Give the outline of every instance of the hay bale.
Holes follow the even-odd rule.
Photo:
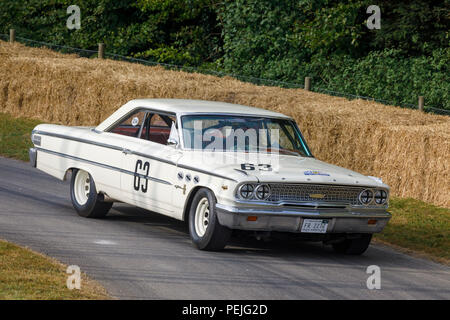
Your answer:
[[[411,197],[450,208],[450,118],[363,100],[350,100],[302,90],[260,86],[242,82],[228,77],[221,78],[206,75],[165,70],[161,67],[152,67],[117,61],[80,58],[75,55],[64,55],[45,49],[30,48],[0,41],[0,112],[69,125],[96,125],[129,100],[137,98],[186,98],[224,101],[274,110],[291,116],[297,121],[315,156],[319,159],[358,171],[367,175],[379,176],[391,186],[393,196]]]

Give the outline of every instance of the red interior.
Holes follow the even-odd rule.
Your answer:
[[[150,127],[149,136],[148,140],[154,142],[166,145],[167,141],[170,135],[170,127]],[[118,134],[129,136],[136,136],[139,129],[140,128],[119,126],[119,127],[114,128],[111,132]],[[141,135],[141,139],[146,139],[146,132],[145,127]]]
[[[166,145],[168,139],[170,135],[170,128],[166,127],[150,127],[149,138],[149,140],[158,143]],[[141,138],[145,140],[145,132],[142,132],[142,134]]]
[[[118,134],[129,136],[136,136],[137,132],[138,132],[139,128],[131,127],[123,127],[119,126],[119,127],[114,128],[111,132]]]

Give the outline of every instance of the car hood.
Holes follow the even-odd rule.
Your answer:
[[[374,177],[369,177],[350,170],[321,161],[311,157],[305,157],[281,155],[259,154],[253,154],[233,152],[206,152],[186,151],[180,159],[178,163],[231,178],[239,182],[247,181],[264,182],[319,183],[346,185],[358,185],[372,187],[380,187],[387,188],[389,187]]]

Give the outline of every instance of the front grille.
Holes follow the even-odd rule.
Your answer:
[[[335,185],[305,184],[294,184],[285,183],[281,184],[269,184],[271,189],[271,195],[267,201],[276,202],[290,201],[297,202],[333,203],[338,203],[354,205],[360,204],[358,199],[359,193],[366,188],[362,187],[343,186]],[[322,194],[324,198],[320,198]]]

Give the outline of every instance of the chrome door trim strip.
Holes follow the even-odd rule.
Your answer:
[[[74,137],[66,135],[48,132],[38,130],[34,130],[33,129],[32,134],[37,134],[49,136],[64,139],[70,140],[83,143],[94,145],[106,148],[111,149],[122,151],[124,149],[123,148],[109,144],[107,144],[81,138]]]
[[[235,182],[237,182],[237,180],[218,174],[214,173],[204,170],[185,165],[175,163],[175,162],[146,154],[130,150],[133,155],[139,156],[161,162],[181,168],[198,172],[228,180]],[[93,141],[81,138],[74,137],[66,135],[48,132],[37,130],[33,130],[31,134],[36,134],[45,135],[53,137],[75,141],[79,142],[98,146],[110,149],[118,150],[119,151],[123,151],[124,149],[120,147],[108,144]]]
[[[167,185],[171,185],[173,184],[168,181],[149,176],[123,169],[108,165],[89,160],[69,155],[50,150],[41,148],[36,148],[36,150],[58,156],[66,158],[73,160],[87,163],[93,165],[105,168],[111,170],[116,171],[130,175],[134,176],[138,176],[144,179],[146,179],[160,183],[167,184]]]

